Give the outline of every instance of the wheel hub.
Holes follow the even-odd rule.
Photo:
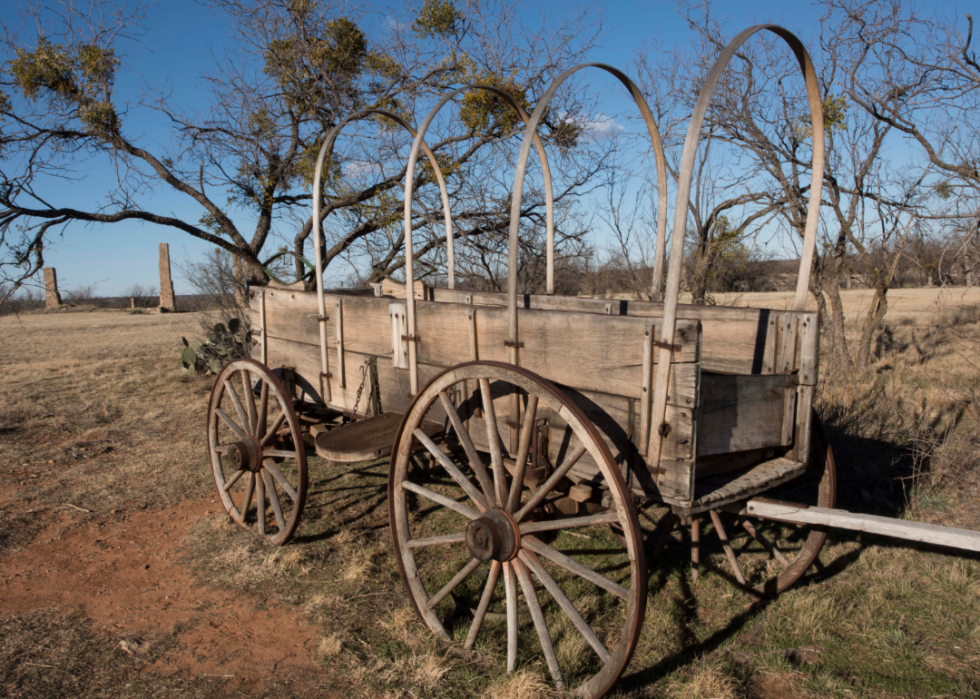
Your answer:
[[[506,561],[515,557],[520,547],[520,531],[517,523],[511,515],[503,510],[495,508],[489,510],[477,519],[471,521],[466,528],[466,543],[473,557],[481,561],[495,560],[500,561]]]
[[[260,448],[254,439],[249,438],[235,443],[229,446],[227,454],[233,465],[240,471],[248,470],[256,472],[261,468]]]

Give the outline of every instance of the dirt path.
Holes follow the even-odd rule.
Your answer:
[[[66,605],[80,607],[96,626],[121,639],[152,639],[173,634],[178,646],[146,669],[165,672],[186,671],[194,676],[227,677],[229,689],[257,692],[274,681],[288,679],[321,686],[326,678],[314,659],[317,629],[302,620],[295,610],[250,597],[198,587],[189,569],[178,562],[178,546],[194,522],[215,512],[218,506],[206,500],[165,509],[124,512],[107,521],[87,520],[85,513],[65,513],[49,523],[28,547],[4,556],[0,577],[0,614],[4,615]]]

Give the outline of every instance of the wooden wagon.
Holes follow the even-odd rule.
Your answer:
[[[631,94],[648,127],[661,184],[667,175],[655,122],[638,88],[621,71],[599,64],[578,65],[556,78],[530,116],[499,89],[474,85],[446,95],[418,129],[385,112],[415,136],[406,174],[405,213],[406,279],[414,280],[411,206],[417,156],[426,153],[442,193],[447,228],[448,289],[388,283],[374,290],[323,290],[321,260],[320,171],[345,120],[323,141],[314,182],[315,292],[272,286],[249,289],[255,346],[253,358],[233,361],[220,373],[210,400],[208,426],[211,464],[222,502],[232,517],[276,545],[285,543],[297,528],[307,493],[306,451],[335,462],[356,462],[390,456],[388,500],[393,546],[407,593],[426,626],[444,638],[498,653],[507,671],[542,658],[555,685],[585,697],[601,697],[624,671],[637,642],[645,610],[648,556],[656,557],[673,526],[690,526],[693,576],[698,575],[702,520],[721,543],[736,583],[755,595],[775,594],[795,582],[817,557],[835,515],[836,476],[833,457],[812,414],[818,368],[819,318],[804,309],[815,242],[823,163],[823,121],[818,87],[810,58],[797,38],[777,26],[746,29],[727,47],[709,74],[692,118],[680,168],[673,231],[684,231],[696,147],[705,110],[720,73],[738,46],[762,28],[783,37],[797,56],[806,81],[813,127],[813,180],[794,310],[679,305],[683,235],[673,235],[665,298],[659,302],[666,237],[666,187],[662,187],[652,302],[554,296],[553,291],[553,226],[550,173],[536,128],[557,88],[579,69],[597,67],[613,74]],[[465,89],[490,90],[512,105],[528,125],[515,176],[507,293],[483,293],[454,289],[451,215],[443,177],[423,138],[437,111]],[[548,294],[517,294],[517,238],[525,171],[532,145],[537,146],[547,194]],[[646,552],[637,511],[655,504],[665,508],[659,532]],[[555,645],[570,634],[584,640],[589,657],[571,662]],[[945,542],[977,548],[976,534],[944,529]],[[885,533],[921,539],[923,530],[904,524]],[[731,546],[736,530],[752,545]],[[874,528],[867,517],[850,528]],[[779,503],[753,496],[778,495]]]

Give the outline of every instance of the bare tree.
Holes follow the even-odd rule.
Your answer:
[[[391,226],[400,209],[405,147],[411,138],[371,111],[381,109],[418,121],[433,97],[462,84],[494,84],[527,106],[558,69],[580,59],[602,29],[584,11],[566,14],[555,24],[532,31],[521,25],[515,8],[503,2],[428,0],[414,7],[414,21],[368,35],[364,28],[373,9],[326,0],[211,0],[210,5],[226,21],[238,44],[204,78],[212,97],[201,113],[180,107],[161,86],[149,86],[137,100],[116,93],[116,75],[127,68],[122,51],[128,36],[140,32],[146,18],[141,7],[127,14],[94,0],[91,9],[65,3],[59,16],[29,5],[18,28],[2,20],[6,55],[0,75],[0,148],[6,157],[0,171],[0,270],[14,288],[42,268],[45,247],[52,235],[91,224],[105,225],[134,220],[175,228],[232,254],[241,284],[264,284],[268,246],[286,243],[297,257],[296,276],[303,276],[309,230],[310,184],[322,133],[351,116],[353,125],[329,165],[323,217],[329,216],[325,263],[345,260],[372,278],[393,274],[402,265],[402,242]],[[455,128],[434,129],[430,143],[451,179],[453,209],[462,239],[484,238],[498,226],[506,190],[490,202],[471,197],[469,182],[508,163],[510,137],[523,129],[500,98],[465,95],[451,115]],[[576,143],[576,120],[588,118],[588,104],[575,100],[571,89],[564,91],[542,131],[545,139],[566,151],[560,162],[571,192],[588,177],[595,160],[588,143]],[[51,184],[78,177],[77,161],[91,158],[112,164],[119,177],[90,210],[77,209],[61,203]],[[438,218],[439,201],[431,171],[421,168],[416,180],[416,227],[423,228]],[[198,219],[182,218],[157,210],[148,193],[168,189],[198,207]],[[141,137],[138,115],[150,110],[171,123],[170,143]],[[438,271],[441,239],[432,232],[417,256]],[[539,215],[543,198],[530,195],[525,211],[529,219]]]
[[[133,307],[138,308],[149,308],[157,306],[159,302],[159,293],[157,287],[141,285],[137,283],[130,286],[125,295],[132,299]]]
[[[848,83],[848,97],[862,110],[918,145],[931,170],[923,180],[935,196],[929,211],[920,215],[923,219],[951,223],[957,230],[946,264],[951,266],[965,256],[967,267],[975,264],[980,226],[980,108],[980,65],[973,42],[973,17],[969,14],[951,20],[938,14],[930,15],[922,8],[896,0],[885,2],[849,2],[845,0],[825,0],[828,21],[839,25],[839,42],[860,59],[863,71]],[[942,272],[927,260],[922,265],[929,265],[928,282],[939,282]]]
[[[924,211],[930,167],[925,163],[895,174],[886,149],[902,136],[897,128],[862,109],[851,109],[860,86],[875,72],[832,15],[825,16],[819,42],[809,42],[821,86],[827,155],[824,173],[823,253],[818,259],[810,282],[833,354],[846,370],[862,370],[869,362],[873,341],[887,310],[887,295],[902,253],[903,235],[914,229]],[[760,33],[739,48],[715,91],[705,121],[703,154],[718,141],[736,149],[724,152],[745,174],[741,204],[753,203],[756,208],[744,215],[747,226],[759,226],[775,213],[789,242],[802,240],[808,208],[812,132],[804,87],[795,58],[780,40]],[[684,54],[671,54],[676,72],[669,77],[674,91],[696,97],[702,78],[728,41],[724,27],[710,18],[708,5],[684,6],[682,11],[695,35],[694,49]],[[853,355],[849,352],[839,288],[856,253],[876,295],[862,323],[860,341]],[[711,228],[720,216],[692,196],[693,250],[702,267],[695,264],[695,289],[711,264]],[[718,168],[702,168],[697,181],[708,181]],[[726,203],[713,191],[704,199],[719,207]],[[871,252],[889,257],[884,264],[871,264]],[[697,210],[711,212],[699,220]]]

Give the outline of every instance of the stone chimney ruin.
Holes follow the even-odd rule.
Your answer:
[[[58,288],[56,270],[55,268],[44,268],[45,294],[45,308],[59,308],[62,304],[62,300]]]
[[[160,302],[159,306],[161,311],[171,311],[175,310],[175,296],[172,282],[169,252],[169,244],[160,242],[159,247],[160,298]]]

